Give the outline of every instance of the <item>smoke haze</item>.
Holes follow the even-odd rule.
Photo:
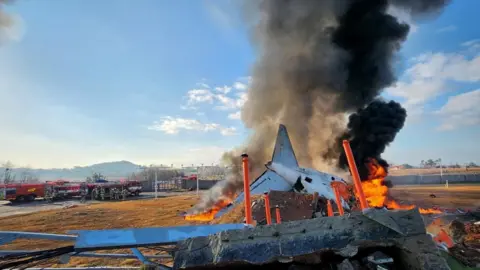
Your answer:
[[[10,3],[13,1],[9,0],[0,0],[0,45],[4,44],[4,43],[13,38],[14,38],[15,34],[15,29],[14,29],[16,21],[13,16],[5,12],[5,5]]]
[[[250,2],[249,10],[256,23],[252,30],[253,42],[257,51],[257,60],[252,71],[252,81],[248,94],[248,99],[242,110],[242,121],[253,133],[244,146],[224,155],[224,160],[229,164],[235,164],[225,183],[213,188],[195,209],[204,209],[217,200],[211,194],[230,194],[241,190],[242,184],[240,154],[245,151],[249,154],[252,179],[264,171],[264,164],[270,160],[278,124],[283,123],[287,128],[300,165],[334,173],[345,168],[339,141],[345,137],[356,139],[351,148],[354,153],[361,150],[363,154],[378,158],[402,127],[407,113],[398,103],[377,100],[383,89],[393,84],[396,80],[392,66],[396,53],[409,33],[409,26],[386,12],[390,5],[403,9],[414,18],[438,13],[450,1],[430,0],[263,0]],[[375,145],[374,149],[362,149],[361,144],[373,136],[375,140],[367,145]],[[377,128],[369,117],[381,117],[383,126]],[[351,118],[347,129],[346,115],[358,111]],[[389,132],[378,131],[389,127]]]

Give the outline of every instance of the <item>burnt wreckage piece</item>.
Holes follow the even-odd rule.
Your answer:
[[[392,258],[399,269],[427,269],[438,270],[449,269],[444,258],[440,254],[432,239],[426,232],[423,221],[418,209],[414,209],[406,211],[387,211],[370,208],[368,213],[353,213],[349,215],[293,221],[284,223],[245,229],[224,231],[210,236],[191,238],[178,243],[174,261],[173,269],[251,269],[261,265],[265,267],[280,263],[284,266],[277,265],[274,269],[282,269],[289,264],[296,263],[311,265],[331,264],[338,265],[347,258],[366,257],[376,249],[382,248]]]

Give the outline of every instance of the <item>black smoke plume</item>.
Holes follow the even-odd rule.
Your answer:
[[[334,173],[345,167],[339,161],[342,151],[337,144],[346,132],[346,115],[358,111],[361,116],[364,109],[370,115],[380,115],[382,110],[392,107],[377,99],[384,88],[393,84],[396,80],[393,65],[396,54],[409,32],[409,26],[390,14],[389,8],[395,7],[403,10],[414,19],[430,14],[438,14],[449,1],[429,0],[253,0],[248,2],[248,20],[253,23],[252,39],[257,52],[257,60],[252,71],[252,80],[242,112],[242,121],[253,133],[244,146],[224,155],[224,159],[228,165],[235,164],[226,181],[213,188],[195,208],[193,213],[208,208],[221,197],[241,191],[242,181],[239,155],[246,151],[252,159],[250,165],[252,180],[263,171],[265,163],[270,160],[278,124],[283,123],[287,128],[300,165]],[[378,134],[374,131],[362,131],[353,122],[348,130],[349,137],[364,141],[362,134]],[[390,140],[378,140],[372,153],[379,157]],[[404,111],[393,109],[387,117],[395,119],[405,119]],[[388,123],[388,127],[400,125]],[[355,134],[359,130],[363,133]]]
[[[357,112],[350,115],[347,130],[339,139],[337,147],[339,152],[341,153],[338,162],[338,166],[344,169],[348,169],[348,164],[345,153],[341,148],[341,142],[345,139],[350,141],[350,145],[354,154],[355,160],[358,166],[359,173],[362,180],[367,180],[369,172],[366,165],[372,157],[376,159],[378,163],[388,171],[388,165],[387,161],[381,158],[381,154],[385,151],[386,146],[393,142],[397,133],[402,129],[407,116],[406,110],[398,103],[394,101],[386,102],[379,100],[375,100],[366,107],[358,110]]]

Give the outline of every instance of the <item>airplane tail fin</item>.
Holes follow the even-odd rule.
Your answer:
[[[284,165],[284,166],[292,168],[298,168],[299,166],[286,128],[284,125],[280,124],[276,140],[274,151],[272,157],[272,162]]]

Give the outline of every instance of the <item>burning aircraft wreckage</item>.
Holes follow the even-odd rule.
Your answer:
[[[225,157],[232,169],[226,180],[214,187],[191,209],[185,213],[184,218],[211,224],[190,226],[107,230],[79,230],[67,235],[42,234],[21,232],[0,232],[0,245],[19,238],[63,240],[75,243],[57,249],[36,251],[1,251],[0,269],[31,266],[40,261],[58,256],[65,263],[72,256],[125,258],[135,257],[145,264],[164,269],[450,269],[441,253],[446,251],[471,267],[479,263],[478,246],[479,226],[474,213],[459,216],[444,209],[424,209],[398,203],[390,197],[386,180],[389,164],[380,156],[403,126],[407,115],[407,111],[394,101],[386,102],[379,97],[382,91],[394,84],[393,59],[409,31],[409,25],[399,21],[395,15],[400,10],[413,20],[441,11],[450,1],[444,0],[335,0],[315,1],[261,0],[250,2],[259,8],[247,9],[253,12],[249,18],[256,22],[254,40],[259,51],[241,120],[253,132],[242,151],[226,153]],[[96,253],[92,251],[131,248],[132,254]],[[164,254],[149,256],[143,254],[138,248],[159,248]],[[156,260],[167,257],[174,259],[172,266],[163,265]],[[335,172],[335,176],[321,171]],[[257,180],[250,182],[250,174]],[[346,125],[345,115],[350,115]],[[272,140],[277,131],[277,141]]]
[[[449,224],[445,223],[447,214],[435,209],[419,209],[412,205],[403,206],[388,198],[388,188],[382,184],[386,171],[372,159],[368,165],[374,178],[361,182],[349,141],[345,140],[343,144],[354,184],[339,177],[311,169],[299,167],[285,126],[280,125],[272,159],[266,166],[266,171],[253,182],[249,183],[248,155],[242,155],[245,188],[231,204],[222,199],[206,212],[184,215],[187,220],[212,220],[228,214],[238,208],[244,210],[241,219],[246,221],[236,223],[154,228],[73,231],[71,235],[42,234],[19,232],[0,232],[0,244],[8,243],[19,238],[26,238],[74,241],[74,245],[51,250],[33,251],[0,251],[0,269],[29,265],[54,257],[61,256],[61,261],[67,262],[71,256],[126,258],[137,258],[145,264],[157,269],[396,269],[450,269],[439,250],[458,252],[468,264],[470,255],[464,255],[466,243],[472,245],[472,240],[467,231],[477,235],[480,227],[464,216],[465,223],[460,223],[456,215],[448,215],[454,221]],[[137,247],[156,247],[170,254],[144,256]],[[111,254],[90,252],[96,250],[122,249],[131,248],[133,254]],[[172,257],[175,263],[171,267],[156,263],[154,259],[163,259]],[[426,222],[435,228],[436,235],[427,234]],[[461,246],[455,245],[454,241],[462,242]],[[421,214],[429,215],[430,219],[424,218]]]

